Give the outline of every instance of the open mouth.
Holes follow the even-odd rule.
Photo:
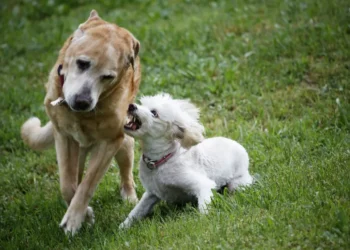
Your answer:
[[[124,125],[124,128],[128,130],[136,131],[137,130],[141,127],[142,123],[139,118],[135,115],[131,114],[128,111],[128,120],[126,125]]]

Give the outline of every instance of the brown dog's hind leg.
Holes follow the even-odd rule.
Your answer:
[[[120,170],[121,184],[121,194],[123,199],[129,201],[133,203],[137,203],[138,199],[135,190],[135,186],[133,178],[133,173],[132,173],[134,157],[134,139],[126,135],[122,145],[115,157]]]

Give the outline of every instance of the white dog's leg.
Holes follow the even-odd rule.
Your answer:
[[[207,206],[211,203],[211,199],[213,195],[212,190],[216,188],[216,183],[208,178],[203,178],[203,177],[198,180],[199,187],[194,187],[199,190],[196,193],[196,194],[198,201],[198,206],[199,212],[203,214],[207,214],[208,213],[208,209]]]
[[[141,219],[147,215],[152,212],[152,210],[155,204],[161,200],[156,196],[155,195],[148,192],[145,192],[142,197],[140,201],[134,208],[130,213],[124,222],[120,224],[119,229],[124,229],[128,228],[132,225],[133,221]]]
[[[213,195],[211,188],[206,188],[202,190],[201,190],[197,196],[198,202],[198,208],[200,213],[202,214],[206,214],[208,213],[208,209],[207,206],[211,203],[211,199]]]
[[[228,187],[229,191],[233,191],[240,188],[245,188],[243,187],[248,186],[252,184],[253,183],[253,179],[249,172],[247,172],[233,179],[228,185]]]
[[[188,170],[187,174],[182,175],[181,178],[174,178],[172,181],[173,185],[180,187],[186,190],[186,192],[196,196],[198,203],[198,208],[200,213],[204,214],[208,213],[207,207],[211,202],[211,198],[213,195],[212,190],[216,188],[216,183],[212,180],[205,176],[194,171]]]

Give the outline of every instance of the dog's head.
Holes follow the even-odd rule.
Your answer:
[[[105,92],[110,91],[117,85],[125,73],[130,67],[134,68],[134,62],[139,50],[139,43],[130,32],[114,24],[106,22],[99,17],[96,11],[93,10],[90,15],[87,21],[79,26],[70,39],[66,49],[64,51],[62,69],[59,73],[64,76],[64,83],[62,89],[63,94],[69,107],[74,111],[88,112],[95,108],[101,95]]]
[[[127,123],[124,127],[124,131],[131,136],[136,138],[155,140],[160,139],[173,140],[177,139],[183,147],[188,148],[199,143],[204,139],[203,137],[204,127],[199,122],[199,110],[191,103],[187,100],[172,99],[171,95],[165,94],[160,94],[153,96],[146,96],[141,98],[141,105],[133,104],[129,104],[128,115],[128,119]]]

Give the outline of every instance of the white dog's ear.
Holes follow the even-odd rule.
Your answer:
[[[174,124],[173,127],[173,133],[176,139],[180,142],[181,146],[185,148],[189,148],[196,145],[204,140],[204,136],[203,135],[204,129],[202,125],[198,123],[199,124],[193,124],[190,126],[185,127],[178,124]]]
[[[172,126],[173,132],[173,136],[177,139],[182,140],[184,138],[185,130],[184,128],[177,124],[173,124],[173,128]]]
[[[203,135],[204,131],[204,127],[199,123],[199,109],[193,104],[188,100],[183,100],[175,99],[174,102],[176,106],[180,108],[178,113],[175,116],[175,121],[173,125],[174,127],[174,135],[179,141],[182,147],[189,148],[199,143],[205,139]]]
[[[188,100],[176,99],[174,100],[173,101],[180,107],[181,111],[187,113],[193,120],[198,121],[199,117],[199,109],[193,104]]]

